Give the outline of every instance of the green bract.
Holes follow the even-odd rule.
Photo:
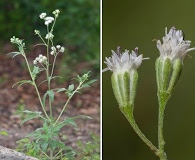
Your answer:
[[[113,91],[118,103],[120,108],[127,106],[133,106],[136,94],[137,85],[138,75],[137,71],[135,70],[130,70],[129,72],[119,73],[113,73],[111,79],[112,83]]]

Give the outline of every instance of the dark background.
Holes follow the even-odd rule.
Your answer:
[[[123,0],[119,1],[107,0],[103,0],[103,27],[102,31],[103,37],[103,62],[106,57],[111,55],[111,49],[115,51],[117,46],[121,46],[122,50],[128,49],[131,50],[138,46],[140,54],[144,54],[144,57],[150,57],[150,60],[144,60],[139,70],[139,77],[137,95],[135,103],[135,111],[134,109],[135,118],[140,128],[151,141],[157,146],[157,128],[158,106],[156,91],[157,90],[155,76],[155,59],[159,56],[159,52],[156,47],[156,42],[152,42],[153,39],[161,39],[165,35],[164,29],[168,26],[168,30],[173,26],[184,31],[186,40],[192,40],[191,46],[195,47],[195,1],[191,0],[182,1],[172,0],[166,0],[162,1],[158,0],[133,0],[127,1]],[[183,71],[181,77],[166,108],[164,123],[164,137],[166,142],[165,149],[169,159],[186,160],[191,160],[195,158],[195,100],[195,96],[194,92],[195,86],[195,51],[191,51],[189,56],[185,57]],[[119,110],[118,105],[113,94],[110,80],[111,72],[107,72],[103,74],[103,150],[103,160],[156,160],[158,159],[140,139],[133,130]],[[106,68],[105,63],[102,68]]]

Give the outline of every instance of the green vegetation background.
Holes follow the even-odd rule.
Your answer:
[[[61,1],[51,0],[32,0],[34,1],[24,0],[14,1],[0,0],[0,30],[1,36],[0,41],[2,45],[6,42],[9,42],[10,38],[14,35],[17,37],[25,39],[25,43],[28,39],[28,44],[35,44],[37,36],[34,35],[34,29],[39,29],[42,33],[45,31],[45,27],[43,21],[39,19],[40,13],[45,12],[49,15],[52,15],[52,10],[59,9],[61,13],[56,24],[54,32],[56,38],[55,42],[65,46],[70,53],[72,60],[79,61],[87,61],[94,65],[97,70],[99,68],[100,46],[100,4],[99,0],[72,0],[74,1],[66,0]]]
[[[174,0],[146,0],[133,0],[127,1],[123,0],[119,1],[107,0],[103,0],[103,31],[102,29],[103,37],[103,60],[107,57],[111,55],[110,49],[115,50],[117,46],[121,46],[122,50],[128,49],[131,50],[138,46],[140,50],[140,54],[144,54],[144,57],[150,57],[150,60],[143,61],[142,65],[139,69],[139,78],[137,95],[135,103],[135,118],[141,129],[150,140],[157,146],[157,120],[158,108],[156,92],[157,88],[156,85],[154,64],[156,59],[159,55],[155,42],[152,42],[153,39],[163,39],[165,26],[169,29],[173,26],[184,31],[186,40],[192,40],[192,47],[195,47],[195,1],[191,0],[182,1]],[[167,106],[165,114],[164,137],[166,142],[165,149],[168,155],[168,159],[187,160],[191,160],[195,158],[195,83],[195,51],[190,52],[191,57],[187,56],[184,62],[184,66],[182,75]],[[107,72],[103,74],[103,150],[103,160],[156,160],[158,159],[140,139],[135,133],[128,123],[124,116],[120,112],[112,91],[110,79],[111,72]],[[103,68],[106,68],[105,64],[103,64]]]

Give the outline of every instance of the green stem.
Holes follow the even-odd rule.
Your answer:
[[[158,94],[159,106],[159,110],[158,125],[158,143],[159,153],[158,153],[160,160],[167,160],[167,157],[165,152],[164,149],[165,142],[163,134],[163,129],[164,113],[167,102],[169,98],[169,94],[168,96],[165,92],[164,94],[160,93],[162,94]]]
[[[53,63],[51,73],[50,77],[54,76],[53,75],[55,66],[57,55],[56,56],[55,54]]]
[[[125,116],[131,125],[134,130],[137,134],[142,140],[142,141],[146,143],[147,147],[148,145],[150,149],[158,156],[158,152],[159,152],[157,148],[157,147],[154,146],[151,141],[146,138],[146,137],[139,128],[135,121],[133,114],[133,106],[124,106],[126,107],[122,107],[121,110],[122,112]]]
[[[48,62],[46,65],[46,73],[48,84],[48,90],[52,89],[51,88],[50,86],[52,85],[50,85],[51,81],[51,77],[49,72],[50,66],[49,68],[50,62],[50,61],[49,57],[50,59],[49,54],[49,38],[47,42],[47,48],[46,46],[47,52],[46,50],[47,54],[47,58]],[[52,108],[51,101],[49,98],[49,106],[50,114],[50,118],[52,118]]]
[[[78,87],[77,87],[71,95],[70,97],[69,95],[69,97],[65,104],[58,117],[54,124],[54,127],[56,125],[62,115],[62,114],[66,108],[69,102],[75,93],[78,92],[78,91],[80,88],[82,84],[83,83],[79,83]]]
[[[31,79],[35,88],[37,94],[42,108],[45,115],[50,122],[50,119],[43,105],[43,102],[42,102],[40,94],[34,79],[32,73],[32,72],[29,65],[28,61],[25,54],[23,54],[23,56],[26,62],[29,73],[30,73]]]

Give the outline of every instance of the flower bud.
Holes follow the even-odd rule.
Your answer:
[[[167,27],[165,30],[165,37],[163,37],[163,43],[162,45],[160,40],[157,41],[157,48],[158,48],[160,52],[160,56],[156,61],[156,74],[157,78],[158,92],[161,93],[165,93],[168,95],[167,96],[171,94],[173,89],[177,82],[180,76],[182,70],[183,64],[183,60],[189,51],[194,50],[195,50],[195,48],[190,48],[191,41],[185,41],[184,39],[183,32],[180,30],[176,30],[176,28],[172,27],[169,32],[168,34],[167,31]]]
[[[112,52],[112,56],[108,58],[106,56],[106,60],[105,62],[107,65],[107,69],[106,67],[103,71],[111,70],[113,73],[111,78],[113,91],[118,103],[120,108],[129,106],[133,107],[136,94],[138,76],[137,69],[141,64],[143,59],[144,59],[142,54],[138,56],[138,48],[135,48],[135,51],[131,51],[133,52],[129,54],[129,50],[124,50],[126,51],[122,53],[121,54],[119,46],[117,49],[117,53],[116,54],[113,50]]]
[[[168,93],[166,94],[170,95],[180,76],[180,74],[182,70],[182,61],[181,59],[177,59],[172,62],[169,58],[163,59],[160,56],[156,61],[156,72],[157,84],[159,93]]]

